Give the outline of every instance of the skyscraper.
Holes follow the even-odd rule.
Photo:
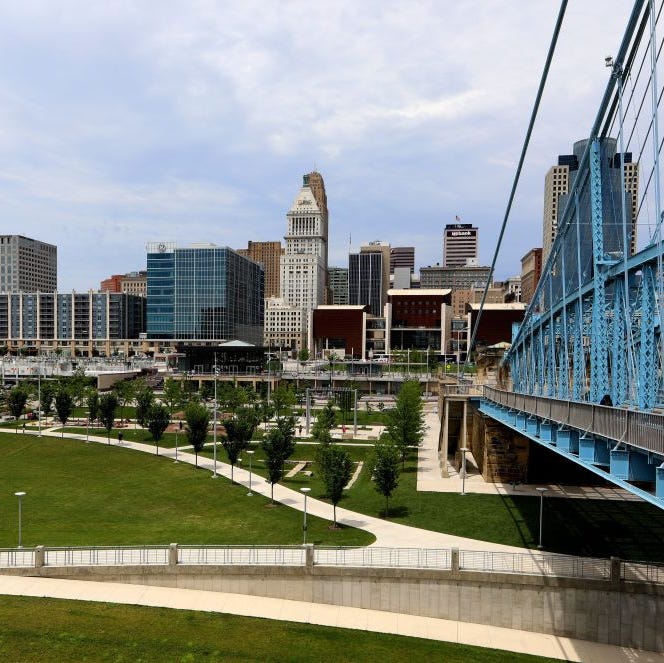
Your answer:
[[[258,345],[262,344],[264,295],[263,286],[263,269],[258,263],[239,255],[228,247],[219,247],[212,244],[196,244],[186,248],[177,248],[173,243],[150,243],[147,248],[147,335],[152,339],[209,340],[239,340]]]
[[[331,304],[336,305],[348,305],[348,268],[343,267],[329,267],[328,270],[330,288],[332,295],[332,299]]]
[[[402,267],[409,268],[411,274],[413,274],[415,270],[415,247],[392,247],[390,254],[390,274],[394,274],[395,268]]]
[[[372,306],[372,315],[382,315],[383,308],[387,302],[387,293],[390,287],[390,275],[391,247],[389,243],[376,240],[372,241],[367,244],[362,244],[360,248],[360,254],[381,254],[381,264],[380,287],[379,291],[380,301],[379,309]],[[352,302],[348,303],[365,304],[369,304],[369,301],[362,301]],[[377,278],[377,275],[372,275],[372,279]],[[351,277],[349,273],[349,289]]]
[[[57,246],[19,235],[0,235],[0,292],[51,292],[57,289]]]
[[[263,266],[264,272],[265,294],[265,298],[275,297],[279,297],[280,293],[281,256],[283,255],[284,251],[279,241],[269,241],[261,242],[249,241],[246,249],[237,249],[236,252],[241,255],[249,258]]]
[[[349,254],[348,285],[348,305],[369,305],[372,316],[378,316],[382,315],[383,300],[387,300],[387,291],[384,287],[384,263],[385,257],[382,252],[362,252]]]
[[[466,265],[470,261],[477,261],[478,257],[478,229],[471,224],[458,223],[454,224],[446,224],[444,232],[443,255],[443,267],[461,267]]]
[[[603,208],[605,219],[605,225],[617,225],[621,225],[622,205],[620,194],[620,168],[623,164],[626,196],[626,210],[628,217],[627,222],[630,229],[630,254],[635,253],[637,244],[637,230],[635,222],[638,209],[639,173],[638,162],[632,162],[632,153],[625,153],[623,159],[616,149],[616,140],[612,138],[603,138],[602,145],[605,157],[602,168]],[[542,263],[545,264],[556,236],[558,228],[559,216],[563,212],[578,171],[578,165],[589,140],[585,139],[574,143],[573,154],[559,155],[557,165],[551,167],[545,177],[543,227],[543,240]]]
[[[313,172],[303,176],[303,183],[287,214],[287,231],[285,237],[286,246],[281,261],[280,299],[267,300],[267,313],[265,323],[265,338],[271,343],[286,345],[297,351],[304,348],[308,337],[308,322],[315,307],[326,302],[327,294],[328,218],[327,201],[323,179],[320,173]],[[283,319],[294,320],[298,328],[282,329],[278,322]]]

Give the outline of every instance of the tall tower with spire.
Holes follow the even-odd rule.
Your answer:
[[[300,350],[308,346],[308,329],[312,311],[319,305],[326,303],[328,243],[328,216],[327,201],[323,179],[319,172],[315,171],[303,176],[302,185],[287,214],[287,230],[285,236],[285,249],[281,259],[280,300],[267,301],[265,320],[265,340],[270,345],[290,346],[294,350]],[[285,330],[284,319],[289,321],[289,329]]]

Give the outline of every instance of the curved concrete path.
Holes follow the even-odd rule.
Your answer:
[[[376,536],[376,541],[371,545],[380,547],[419,548],[445,548],[456,547],[463,550],[514,552],[529,554],[537,558],[540,553],[526,549],[503,545],[416,528],[361,514],[341,507],[337,507],[337,521],[344,525],[366,530]],[[303,511],[303,495],[299,492],[277,483],[274,487],[274,500],[298,510]],[[332,520],[332,505],[313,498],[307,497],[307,513],[328,520]],[[115,440],[111,440],[112,445],[156,455],[155,446],[125,440],[120,444]],[[252,492],[270,498],[271,486],[267,481],[254,473],[252,477]],[[242,485],[249,486],[249,470],[235,466],[234,481]],[[230,479],[231,473],[231,465],[220,461],[218,452],[217,474]],[[194,465],[196,461],[195,455],[178,450],[178,461]],[[199,468],[213,472],[213,460],[199,455],[198,462]],[[175,449],[160,447],[159,456],[173,460],[175,456]],[[105,437],[89,435],[89,441],[108,445]],[[61,433],[53,429],[42,430],[42,435],[60,437]],[[70,434],[65,437],[86,441],[86,436],[79,434]]]
[[[664,656],[649,652],[538,633],[470,623],[357,608],[219,592],[127,584],[10,576],[0,576],[0,594],[102,602],[222,613],[409,636],[499,649],[586,663],[664,663]]]

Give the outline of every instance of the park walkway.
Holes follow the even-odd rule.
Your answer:
[[[538,633],[470,623],[374,610],[220,592],[128,584],[13,576],[0,576],[0,595],[43,597],[84,601],[110,602],[119,604],[191,610],[273,619],[285,621],[401,635],[498,649],[585,663],[664,663],[664,656],[649,652]]]
[[[337,507],[337,521],[344,525],[368,531],[377,538],[373,545],[380,547],[459,548],[465,550],[485,550],[526,553],[537,557],[537,552],[522,548],[498,544],[431,531],[400,524]],[[277,483],[274,487],[274,500],[303,512],[304,504],[304,496],[299,492]],[[331,504],[308,496],[307,501],[307,513],[331,521],[333,508]],[[112,445],[156,455],[156,448],[152,445],[124,440],[121,444],[112,438]],[[270,498],[271,486],[264,478],[253,473],[251,491]],[[234,470],[234,482],[249,487],[249,473],[247,469],[236,466]],[[232,466],[217,459],[217,474],[230,479]],[[198,467],[213,473],[213,459],[198,455]],[[178,461],[194,465],[196,461],[195,455],[178,449]],[[175,449],[160,447],[159,456],[165,459],[175,460]],[[107,437],[89,435],[89,442],[108,444]],[[62,434],[55,429],[42,430],[42,435],[58,437]],[[68,434],[67,438],[85,441],[87,436],[83,434]]]

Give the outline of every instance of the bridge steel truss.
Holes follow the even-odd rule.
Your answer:
[[[653,413],[654,421],[641,426],[639,439],[632,438],[635,427],[624,426],[612,434],[590,430],[579,423],[549,418],[543,411],[533,411],[533,402],[507,405],[495,395],[482,403],[483,411],[538,442],[664,508],[664,442],[655,448],[644,442],[644,434],[656,433],[662,439],[662,420],[656,411],[664,406],[664,335],[661,324],[664,302],[662,215],[659,160],[662,147],[659,136],[658,113],[663,91],[658,87],[657,64],[663,42],[657,40],[657,24],[663,7],[655,8],[655,0],[636,0],[617,57],[606,61],[612,72],[576,172],[570,175],[569,193],[559,198],[560,214],[556,237],[534,296],[521,324],[514,326],[512,344],[504,361],[509,365],[514,397],[534,398],[563,406],[598,408],[601,402],[620,419],[620,412]],[[646,181],[633,219],[629,184],[625,180],[624,156],[635,135],[643,142],[638,153],[639,183]],[[642,212],[656,215],[645,248],[634,253],[636,227],[643,227]],[[646,123],[645,137],[627,121],[626,105]],[[649,482],[653,491],[639,489],[629,482]],[[642,94],[635,92],[635,83],[641,76]]]
[[[506,356],[515,392],[576,401],[601,402],[647,410],[664,405],[663,362],[664,335],[661,330],[664,273],[660,194],[658,108],[662,92],[657,86],[656,16],[654,2],[636,1],[619,53],[612,65],[610,80],[577,170],[570,176],[570,192],[560,197],[561,216],[553,245],[534,296],[521,324],[513,330],[512,346]],[[638,253],[631,253],[639,217],[633,219],[629,185],[625,180],[625,128],[623,102],[625,84],[642,48],[652,52],[648,84],[654,90],[648,116],[649,132],[652,139],[652,164],[640,206],[656,211],[656,228],[647,246]],[[608,134],[616,127],[618,132],[617,141]],[[644,162],[642,148],[638,167]]]

